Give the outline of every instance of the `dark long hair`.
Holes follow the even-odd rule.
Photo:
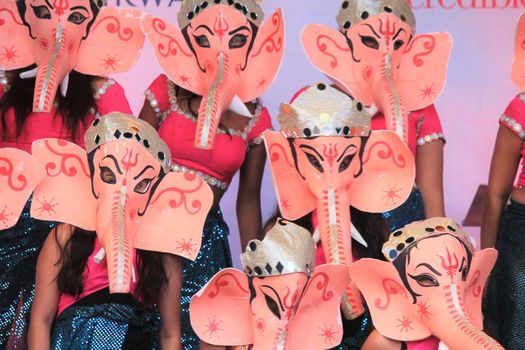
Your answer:
[[[96,101],[94,97],[93,81],[97,77],[73,71],[69,75],[69,84],[66,97],[63,97],[58,91],[56,95],[58,104],[56,111],[55,117],[62,117],[62,127],[68,132],[64,136],[73,141],[79,137],[79,130],[80,126],[87,127],[87,118],[93,108],[96,112]],[[22,132],[26,120],[32,112],[34,91],[35,87],[35,78],[22,79],[18,76],[21,72],[37,67],[35,65],[21,69],[15,70],[10,72],[12,76],[9,80],[10,88],[0,99],[0,119],[2,132],[0,138],[7,138],[7,129],[9,122],[6,116],[10,110],[14,110],[16,127],[15,136],[18,137]]]
[[[96,233],[75,227],[70,237],[63,246],[59,243],[57,231],[55,229],[55,239],[60,251],[60,257],[58,263],[62,265],[57,276],[57,284],[60,292],[77,297],[83,292],[83,273],[86,267],[88,259],[93,252],[95,245]],[[158,302],[158,298],[162,289],[166,287],[167,283],[167,278],[164,267],[161,253],[137,250],[136,259],[136,264],[138,276],[138,280],[136,294],[139,299],[146,308],[151,308]]]

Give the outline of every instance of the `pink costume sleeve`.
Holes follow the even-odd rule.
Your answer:
[[[168,94],[169,85],[169,81],[166,75],[161,74],[153,81],[149,87],[145,92],[145,96],[155,113],[158,118],[162,120],[164,119],[165,115],[168,115],[165,112],[169,110],[170,106],[169,93]]]
[[[525,131],[523,128],[525,125],[525,94],[520,94],[513,99],[507,107],[504,113],[500,118],[500,123],[508,128],[514,132],[520,139],[525,140]]]
[[[272,128],[272,121],[268,111],[266,108],[263,108],[259,117],[255,124],[250,131],[248,135],[248,144],[262,144],[262,139],[261,137],[263,132],[267,130]]]
[[[124,90],[121,85],[114,81],[110,79],[99,88],[94,97],[97,99],[97,107],[99,115],[102,116],[107,114],[111,112],[120,112],[131,115],[132,113],[129,103],[125,95]]]
[[[416,125],[416,129],[417,145],[421,146],[427,143],[440,139],[445,140],[441,123],[438,114],[434,105],[433,104],[420,110],[411,112],[411,117],[415,119]]]
[[[407,350],[438,350],[440,341],[436,338],[432,336],[422,341],[407,342]]]

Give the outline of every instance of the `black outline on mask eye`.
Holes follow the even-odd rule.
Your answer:
[[[231,49],[239,49],[245,47],[248,42],[248,36],[244,35],[245,34],[238,33],[231,37],[228,43],[228,47]],[[241,38],[245,41],[241,44],[243,45],[233,46],[232,44],[232,40],[237,38]]]
[[[133,191],[136,193],[140,194],[144,194],[147,193],[152,183],[155,178],[154,177],[152,178],[146,178],[140,181],[135,187]],[[137,190],[137,188],[140,184],[144,182],[144,181],[148,181],[148,183],[145,189],[142,191]]]
[[[204,48],[210,48],[211,46],[211,44],[208,38],[205,34],[197,35],[192,34],[194,40],[199,47]],[[203,44],[201,42],[201,40],[204,39],[207,41]]]
[[[82,13],[79,11],[75,11],[71,13],[70,13],[67,20],[71,23],[78,25],[80,25],[88,19],[90,17],[87,17]],[[83,18],[78,22],[71,20],[71,16],[75,15],[76,14],[77,14],[81,16]],[[71,10],[78,9],[82,9],[87,11],[86,9],[81,6],[77,6],[77,7],[71,9]]]
[[[34,6],[31,4],[30,6],[32,9],[35,16],[40,19],[50,19],[52,18],[50,9],[47,6],[43,5],[38,6]],[[37,14],[37,11],[41,10],[44,9],[48,11],[43,17],[41,15]]]
[[[104,183],[111,184],[116,184],[116,176],[114,172],[107,166],[103,166],[99,165],[100,178]],[[104,177],[105,171],[109,171],[110,173],[113,178],[111,181],[107,181]]]
[[[407,273],[407,275],[415,281],[422,287],[426,288],[433,287],[439,287],[439,281],[432,275],[428,273],[423,273],[416,275],[415,276]],[[425,285],[423,284],[423,280],[430,280],[432,284]]]

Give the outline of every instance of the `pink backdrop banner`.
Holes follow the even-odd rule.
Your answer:
[[[514,95],[519,92],[510,79],[510,71],[513,55],[514,33],[518,18],[525,8],[525,0],[412,0],[411,4],[415,9],[418,33],[448,31],[454,37],[454,45],[448,71],[447,85],[436,105],[442,121],[447,141],[445,149],[445,195],[447,215],[460,223],[464,219],[479,184],[487,183],[489,165],[498,126],[498,118]],[[327,79],[309,63],[303,52],[299,38],[303,26],[308,23],[320,23],[336,27],[336,17],[341,1],[337,0],[264,0],[262,5],[267,15],[279,7],[283,8],[286,28],[285,58],[279,75],[262,99],[272,115],[276,115],[280,103],[288,100],[300,87]],[[143,53],[135,67],[130,72],[114,77],[123,85],[134,112],[138,115],[144,100],[143,92],[161,71],[154,57],[151,47],[146,43]],[[175,23],[181,1],[173,0],[109,0],[109,6],[133,7],[158,16]],[[239,267],[239,238],[235,210],[237,177],[222,201],[222,208],[230,229],[230,241],[235,264]],[[276,211],[276,202],[271,178],[267,168],[262,190],[263,219],[271,216]],[[479,230],[468,228],[476,237]],[[278,125],[274,118],[274,125]]]

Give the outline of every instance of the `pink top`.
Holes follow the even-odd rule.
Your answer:
[[[105,114],[115,111],[131,114],[131,110],[128,102],[125,96],[123,88],[113,80],[109,79],[96,92],[94,96],[95,97],[98,113],[93,113],[86,119],[86,123],[79,128],[77,137],[74,141],[68,136],[68,132],[63,127],[62,119],[55,117],[56,110],[54,109],[48,113],[32,112],[26,120],[21,135],[17,138],[15,135],[16,131],[16,127],[14,111],[9,111],[7,115],[7,123],[8,128],[5,139],[2,139],[3,131],[0,123],[0,148],[5,147],[11,147],[21,149],[30,153],[32,142],[39,139],[48,138],[62,138],[84,147],[84,134],[87,129],[96,116]],[[8,85],[0,85],[0,98],[2,97]]]
[[[67,294],[61,293],[59,300],[57,316],[68,307],[72,305],[77,301],[93,293],[105,288],[109,287],[107,263],[106,257],[96,264],[94,257],[99,252],[102,247],[97,237],[94,249],[87,261],[86,266],[83,272],[83,292],[77,297]],[[131,281],[131,290],[133,294],[137,286],[137,282]],[[133,260],[135,263],[135,250],[133,250]],[[135,272],[136,271],[136,267],[134,263]]]
[[[160,75],[150,86],[145,95],[161,122],[158,132],[162,139],[166,142],[170,149],[175,171],[188,171],[193,170],[211,184],[221,188],[226,189],[232,178],[242,165],[245,159],[247,147],[251,144],[258,144],[262,142],[261,135],[265,130],[271,128],[271,118],[266,109],[258,105],[255,114],[243,131],[229,130],[227,135],[223,130],[218,130],[213,149],[209,150],[202,150],[194,147],[196,128],[196,117],[189,113],[184,112],[177,103],[175,89],[175,84],[164,75]]]
[[[424,340],[420,341],[407,342],[407,350],[438,350],[439,346],[440,340],[432,336]]]
[[[508,128],[515,133],[515,135],[525,142],[525,94],[522,93],[516,96],[507,107],[504,113],[500,118],[500,123]],[[522,143],[521,155],[522,157],[522,166],[516,186],[518,188],[525,189],[525,143]]]

